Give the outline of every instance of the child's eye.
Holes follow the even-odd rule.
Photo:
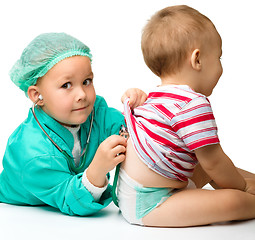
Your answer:
[[[66,83],[61,86],[61,87],[65,89],[70,89],[71,87],[71,83],[69,82]]]
[[[83,85],[87,86],[91,84],[93,80],[89,78],[85,80],[84,79]]]

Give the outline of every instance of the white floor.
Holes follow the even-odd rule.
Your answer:
[[[53,239],[61,240],[88,239],[127,240],[145,239],[147,240],[174,239],[219,240],[255,240],[255,220],[229,223],[199,227],[185,228],[153,228],[130,225],[124,220],[116,207],[112,204],[96,215],[91,217],[72,217],[64,215],[49,207],[28,207],[8,205],[0,203],[0,239],[5,240],[24,239],[28,240]]]

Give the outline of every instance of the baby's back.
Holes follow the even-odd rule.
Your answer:
[[[129,138],[127,143],[126,154],[126,160],[121,164],[121,168],[124,169],[127,174],[133,179],[144,186],[145,187],[162,187],[177,188],[181,188],[186,187],[187,183],[188,182],[184,182],[167,178],[162,176],[149,168],[139,157],[136,152],[133,144],[131,138]]]

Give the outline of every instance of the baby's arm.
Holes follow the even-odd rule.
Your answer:
[[[246,190],[246,181],[238,171],[231,160],[224,152],[219,144],[214,144],[199,148],[194,150],[197,158],[199,162],[204,170],[220,188],[237,189],[244,191]]]

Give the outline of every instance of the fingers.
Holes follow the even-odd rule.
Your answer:
[[[126,154],[125,153],[126,151],[127,141],[126,139],[122,137],[117,135],[113,135],[112,138],[112,140],[110,144],[111,144],[111,152],[112,156],[116,158],[117,157],[120,155]]]
[[[117,166],[117,165],[125,160],[125,155],[123,154],[119,154],[121,155],[116,156],[114,160],[115,160],[115,166]]]
[[[141,106],[147,99],[148,95],[145,93],[143,93],[141,97],[140,104]]]
[[[110,142],[109,143],[111,147],[111,154],[113,161],[114,159],[114,164],[115,166],[119,164],[121,162],[125,160],[125,155],[127,143],[127,141],[124,137],[117,135],[111,135],[113,136],[109,137]]]
[[[129,105],[131,109],[133,109],[139,106],[143,105],[147,98],[147,94],[141,92],[139,95],[135,96],[133,101],[132,102],[131,100]]]
[[[136,89],[131,89],[130,95],[130,99],[129,104],[130,108],[134,109],[134,108],[139,106],[143,104],[147,98],[147,94],[142,91],[142,90],[135,88]]]
[[[126,98],[130,98],[129,103],[130,108],[134,109],[136,107],[141,105],[145,102],[147,98],[147,94],[141,90],[137,88],[130,88],[132,89],[128,89],[123,95],[121,99],[121,100],[123,104]]]
[[[126,138],[123,137],[118,135],[113,135],[109,137],[105,140],[106,145],[107,144],[109,144],[109,147],[113,149],[114,148],[119,145],[121,145],[125,147],[127,146],[127,142]]]
[[[126,147],[125,147],[122,145],[117,145],[116,147],[112,149],[112,154],[115,156],[119,156],[120,154],[124,154],[126,151]]]
[[[121,102],[124,103],[125,99],[129,97],[126,95],[128,94],[124,93],[121,98]]]

